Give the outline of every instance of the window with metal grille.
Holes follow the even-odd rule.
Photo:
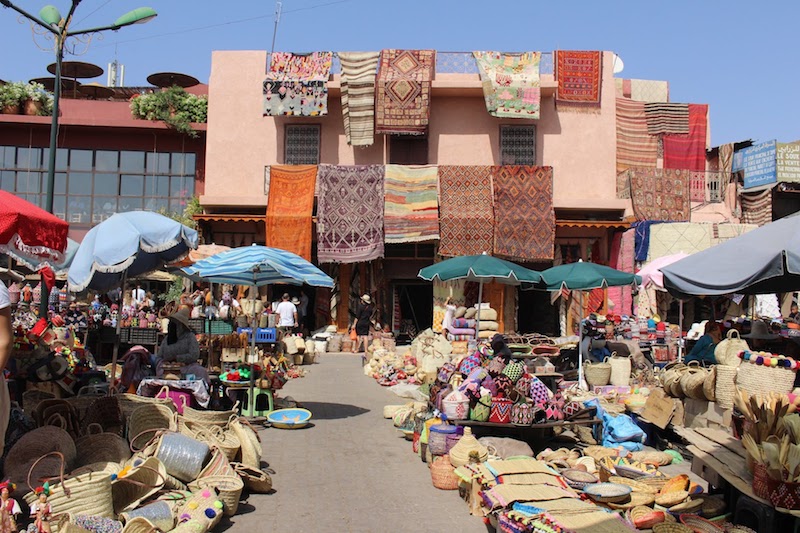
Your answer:
[[[284,150],[284,162],[288,165],[299,165],[310,164],[315,165],[320,163],[320,125],[286,125],[285,129]]]
[[[532,125],[519,126],[515,125],[500,125],[500,141],[501,165],[536,165],[536,127]]]
[[[723,197],[725,173],[720,172],[709,172],[707,175],[707,184],[710,202],[714,203],[723,202]]]

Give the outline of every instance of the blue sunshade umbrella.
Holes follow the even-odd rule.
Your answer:
[[[179,272],[193,280],[236,285],[245,285],[257,287],[275,284],[307,285],[330,288],[334,286],[334,280],[302,257],[284,250],[255,245],[228,250],[200,260],[190,266],[182,268]],[[254,397],[253,392],[255,375],[251,372],[250,385],[248,397],[249,411],[253,412]],[[251,338],[251,362],[255,354],[255,336],[257,321],[254,316]]]
[[[87,288],[106,290],[119,285],[124,289],[125,278],[161,269],[166,264],[184,256],[198,245],[198,235],[196,231],[168,217],[148,211],[133,211],[113,215],[89,231],[76,252],[68,271],[68,280],[71,291],[79,292]],[[115,375],[119,344],[120,323],[118,319],[112,359],[112,380]]]

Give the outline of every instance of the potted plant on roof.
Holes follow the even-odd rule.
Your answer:
[[[169,127],[192,137],[198,137],[197,132],[192,128],[191,123],[207,122],[207,110],[208,102],[206,96],[198,96],[188,93],[182,87],[175,86],[151,93],[136,95],[130,99],[131,114],[134,118],[154,121],[158,120],[162,121]]]
[[[11,82],[0,86],[0,111],[4,114],[19,114],[22,104],[25,99],[25,84],[21,82]]]
[[[23,109],[25,115],[34,115],[43,116],[52,114],[52,103],[53,97],[51,93],[46,90],[42,84],[38,83],[29,83],[24,85],[24,92]]]

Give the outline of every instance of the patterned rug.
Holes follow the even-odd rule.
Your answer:
[[[494,213],[493,208],[491,166],[455,166],[445,165],[438,168],[439,181],[440,241],[439,255],[446,256],[477,255],[484,252],[493,253]]]
[[[315,183],[317,175],[317,165],[304,165],[288,166],[271,166],[268,201],[266,215],[266,245],[292,252],[307,260],[311,261],[312,217]]]
[[[369,146],[374,143],[375,90],[376,71],[381,52],[338,52],[338,56],[341,64],[341,100],[345,134],[348,144],[352,146]]]
[[[264,103],[264,115],[273,116],[319,116],[327,114],[327,84],[332,63],[333,52],[315,52],[303,55],[284,52],[276,52],[271,55],[270,67],[263,85]]]
[[[540,89],[540,52],[512,53],[491,52],[473,51],[479,68],[487,110],[493,117],[501,117],[539,119],[541,94]]]
[[[431,84],[435,66],[435,50],[404,50],[388,49],[381,52],[380,65],[377,80],[377,90],[375,95],[376,107],[376,119],[375,132],[381,134],[408,134],[421,135],[426,133],[430,114]]]
[[[740,199],[742,211],[742,216],[741,221],[746,224],[752,224],[760,226],[770,223],[773,217],[772,208],[772,188],[756,193],[750,193],[742,192]]]
[[[616,103],[617,169],[618,173],[630,167],[650,167],[655,168],[657,159],[657,138],[648,134],[644,111],[644,103],[636,102],[623,98],[617,98]]]
[[[650,135],[669,134],[689,134],[689,105],[678,103],[645,103],[645,116],[647,124],[647,130]]]
[[[439,239],[438,182],[438,170],[436,166],[419,166],[385,165],[385,243],[419,242]]]
[[[602,76],[602,52],[596,51],[556,51],[555,74],[557,83],[556,100],[557,106],[562,106],[568,110],[580,110],[585,107],[594,108],[600,108]]]
[[[320,184],[317,214],[317,253],[319,262],[353,263],[370,261],[384,256],[383,226],[384,222],[384,167],[380,165],[319,165]]]
[[[631,182],[631,195],[634,213],[637,220],[686,221],[690,220],[690,201],[689,184],[690,172],[681,170],[667,169],[651,169],[639,168],[630,170]]]
[[[555,231],[555,217],[553,203],[553,167],[511,166],[493,166],[492,171],[495,206],[494,254],[518,261],[548,261],[553,260]]]
[[[635,101],[648,102],[669,102],[669,83],[666,81],[651,80],[629,79],[629,89],[626,95]]]
[[[663,137],[664,153],[664,168],[677,169],[683,169],[695,171],[704,171],[706,167],[706,147],[708,104],[689,104],[689,136],[679,136],[671,135]]]

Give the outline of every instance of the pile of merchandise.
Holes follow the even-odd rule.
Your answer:
[[[33,389],[23,394],[23,410],[13,409],[2,479],[8,480],[21,507],[31,506],[31,516],[36,518],[34,529],[47,522],[52,530],[86,530],[98,533],[112,531],[173,531],[199,533],[212,530],[224,516],[236,515],[243,490],[265,494],[273,488],[270,473],[261,469],[261,444],[257,431],[233,411],[199,411],[180,403],[180,407],[170,399],[147,398],[131,394],[97,397],[83,396],[67,399],[56,399]]]

